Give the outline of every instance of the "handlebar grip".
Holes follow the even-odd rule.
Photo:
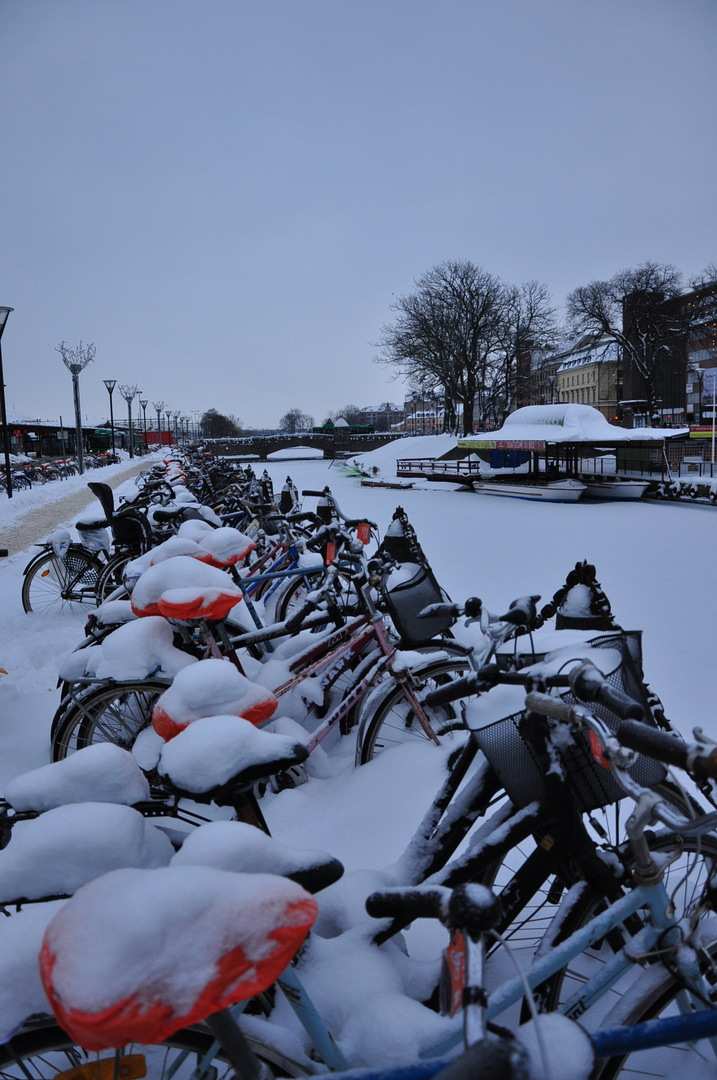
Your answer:
[[[559,697],[537,692],[530,692],[526,695],[525,702],[526,708],[533,713],[567,723],[572,721],[572,711],[574,706]]]
[[[655,729],[643,723],[632,720],[627,720],[618,727],[617,738],[622,745],[656,759],[666,764],[686,769],[688,762],[689,746],[678,737]]]
[[[325,494],[324,491],[308,490],[302,490],[302,496],[319,497],[319,498],[324,497]]]
[[[501,621],[510,623],[517,626],[530,626],[537,617],[537,609],[536,605],[540,598],[539,594],[534,596],[525,596],[517,599],[512,602],[507,613],[499,617]]]
[[[447,891],[440,886],[438,889],[398,889],[394,891],[376,892],[368,896],[365,903],[367,913],[373,918],[392,918],[401,917],[406,923],[416,918],[443,918]]]
[[[463,678],[454,680],[443,686],[429,692],[425,698],[425,704],[432,707],[447,704],[462,698],[476,694],[482,684],[480,678],[474,673]]]
[[[642,705],[620,690],[612,686],[593,663],[589,661],[584,661],[569,673],[570,684],[574,694],[583,701],[602,704],[623,720],[641,720],[645,714]]]
[[[460,609],[457,605],[449,603],[435,603],[427,606],[417,613],[417,619],[425,619],[437,616],[446,616],[457,619],[460,614]]]

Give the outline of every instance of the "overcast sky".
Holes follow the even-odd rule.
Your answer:
[[[689,279],[717,259],[715,231],[717,3],[713,0],[0,0],[0,303],[13,307],[2,342],[7,405],[33,416],[71,416],[71,380],[54,346],[94,341],[97,359],[81,376],[83,414],[106,414],[108,399],[102,380],[113,377],[184,413],[214,407],[252,426],[276,426],[288,408],[298,407],[322,421],[329,410],[403,399],[404,387],[373,361],[381,326],[392,319],[390,303],[430,267],[446,259],[468,258],[510,282],[545,281],[558,307],[572,288],[648,259],[676,264]]]

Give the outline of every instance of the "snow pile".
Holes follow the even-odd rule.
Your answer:
[[[432,435],[407,437],[395,440],[370,452],[350,457],[348,463],[366,477],[376,479],[395,480],[398,459],[439,458],[457,446],[457,436],[448,434]]]
[[[51,1013],[51,1009],[40,978],[38,958],[47,924],[61,908],[66,901],[56,901],[47,903],[30,905],[10,918],[0,918],[0,1044],[7,1042],[30,1015]]]
[[[479,441],[494,440],[504,442],[514,441],[561,443],[584,442],[611,443],[637,441],[661,441],[665,438],[687,433],[687,427],[682,431],[671,429],[645,428],[632,430],[610,424],[599,410],[589,405],[569,403],[561,403],[543,406],[526,406],[509,415],[500,429],[476,434],[472,437]],[[461,440],[462,444],[467,445],[471,437]]]
[[[325,852],[300,849],[286,845],[251,825],[236,821],[215,821],[202,826],[189,835],[178,852],[173,857],[171,865],[189,865],[208,866],[227,871],[249,873],[268,873],[287,876],[307,867],[323,865],[332,858]]]
[[[45,811],[59,806],[83,802],[104,802],[131,805],[148,799],[150,794],[148,782],[131,753],[111,743],[100,743],[82,749],[64,759],[20,775],[6,786],[5,798],[16,811]]]
[[[103,679],[110,678],[119,681],[133,681],[145,679],[153,675],[162,675],[171,678],[183,669],[198,663],[196,658],[176,648],[173,643],[174,633],[170,624],[159,615],[124,623],[98,643],[69,654],[60,667],[60,678],[65,681],[74,681],[89,676]]]
[[[155,868],[168,865],[174,851],[168,837],[132,808],[113,804],[85,802],[56,808],[33,819],[17,821],[13,826],[11,842],[0,853],[0,902],[7,903],[23,898],[36,899],[72,893],[85,883],[119,867]]]

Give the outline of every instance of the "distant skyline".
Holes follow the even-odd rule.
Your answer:
[[[288,409],[298,408],[320,421],[345,405],[403,401],[405,386],[373,361],[382,325],[392,320],[391,303],[432,266],[447,259],[470,259],[508,282],[544,281],[559,309],[572,288],[650,259],[677,265],[687,280],[717,260],[715,217],[717,4],[708,0],[272,0],[0,0],[0,304],[13,307],[2,342],[7,407],[32,415],[72,417],[71,379],[54,347],[94,342],[97,360],[80,375],[83,415],[107,415],[106,377],[141,387],[144,396],[187,414],[214,407],[252,427],[275,427]]]

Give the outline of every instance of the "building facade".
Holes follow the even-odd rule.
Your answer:
[[[619,348],[616,343],[605,339],[583,338],[563,352],[552,357],[553,362],[558,361],[551,378],[554,386],[554,401],[562,403],[582,404],[594,406],[608,421],[618,422],[621,391],[621,374]]]

